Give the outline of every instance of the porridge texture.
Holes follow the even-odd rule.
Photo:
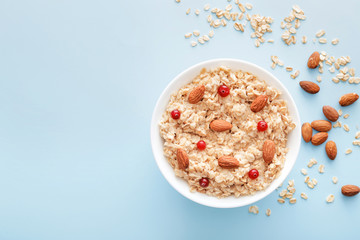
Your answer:
[[[286,102],[279,98],[281,93],[276,89],[266,84],[266,82],[247,72],[235,71],[223,66],[210,71],[203,69],[197,77],[191,82],[172,95],[160,123],[160,133],[164,141],[164,154],[177,176],[187,181],[192,192],[196,191],[221,198],[233,195],[237,197],[253,194],[268,187],[271,182],[279,176],[284,164],[288,150],[286,146],[287,136],[295,127],[289,114]],[[260,130],[257,124],[262,121],[266,121],[268,128]],[[207,144],[205,149],[199,150],[197,146],[198,141],[203,141]],[[171,116],[174,110],[180,111],[180,117],[175,119]],[[230,93],[220,92],[221,86],[226,86]],[[203,178],[209,180],[205,186]],[[254,174],[253,168],[258,171],[258,175]]]

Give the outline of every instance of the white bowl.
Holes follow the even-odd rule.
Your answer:
[[[189,199],[200,204],[212,207],[223,208],[231,208],[243,206],[251,204],[265,197],[275,190],[286,178],[292,169],[297,158],[301,142],[300,119],[296,105],[290,94],[285,87],[277,78],[267,71],[256,65],[245,61],[233,59],[214,59],[197,64],[187,69],[174,78],[164,90],[158,100],[152,115],[151,130],[151,141],[153,153],[158,166],[163,175],[173,188]],[[274,87],[282,92],[281,98],[286,100],[288,104],[288,108],[296,127],[288,136],[288,141],[287,145],[289,149],[284,166],[279,177],[272,182],[265,190],[257,192],[253,195],[236,198],[232,196],[220,199],[197,192],[193,193],[189,191],[189,186],[186,181],[181,178],[175,176],[174,171],[163,154],[163,140],[160,135],[159,130],[159,123],[172,94],[191,81],[197,76],[202,68],[213,69],[222,65],[229,67],[234,70],[243,70],[251,73],[266,81],[269,85]]]

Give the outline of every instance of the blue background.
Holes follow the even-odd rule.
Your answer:
[[[255,204],[261,209],[258,215],[248,214],[248,207],[232,209],[215,209],[196,204],[178,194],[163,178],[154,161],[150,145],[150,121],[153,108],[158,97],[167,84],[181,71],[200,61],[221,57],[237,58],[253,62],[273,72],[287,87],[296,101],[302,120],[309,121],[324,118],[321,109],[324,104],[338,107],[338,97],[347,92],[359,92],[359,86],[341,83],[333,84],[326,67],[319,95],[308,95],[297,86],[300,80],[314,80],[319,73],[306,69],[307,58],[315,50],[324,50],[337,57],[351,55],[351,66],[360,70],[360,54],[359,40],[360,18],[358,12],[360,2],[355,0],[297,1],[263,0],[251,1],[255,8],[250,12],[274,17],[273,33],[265,35],[266,39],[273,38],[277,42],[256,48],[249,36],[251,32],[248,25],[245,33],[236,32],[232,26],[216,29],[214,38],[204,45],[190,48],[190,40],[183,39],[185,33],[197,29],[204,34],[210,30],[202,9],[206,3],[223,8],[228,4],[226,0],[200,1],[183,0],[179,5],[173,0],[132,1],[116,0],[66,0],[48,1],[2,0],[0,4],[0,240],[85,239],[267,239],[286,238],[299,239],[321,237],[325,239],[342,239],[359,235],[360,196],[345,199],[340,193],[341,185],[350,183],[360,185],[360,148],[351,145],[360,120],[359,102],[342,110],[351,117],[342,121],[350,126],[351,131],[347,133],[342,129],[333,129],[329,136],[338,143],[338,157],[334,162],[326,158],[324,146],[316,147],[303,142],[297,162],[288,179],[295,179],[297,204],[277,204],[278,191]],[[305,46],[299,42],[294,46],[285,46],[280,39],[280,21],[290,13],[291,5],[299,3],[308,18],[300,27],[297,36],[308,35],[309,42]],[[320,163],[309,170],[309,175],[318,179],[319,185],[312,190],[305,186],[300,171],[313,156]],[[301,71],[300,76],[294,81],[283,68],[270,69],[270,55],[278,55],[285,63]],[[328,40],[339,37],[339,46],[313,44],[312,40],[319,29],[325,29]],[[325,198],[333,192],[336,202],[327,205]],[[319,164],[325,164],[325,174],[319,174],[317,170]],[[331,181],[332,176],[339,176],[339,183],[335,186]],[[298,196],[305,191],[310,199],[304,200]],[[273,210],[270,218],[264,214],[267,208]],[[354,152],[346,156],[343,152],[350,147]],[[195,7],[202,12],[198,17],[193,14]],[[190,7],[192,15],[186,16],[185,10]]]

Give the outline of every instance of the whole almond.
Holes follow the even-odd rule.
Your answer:
[[[263,158],[266,163],[271,163],[275,155],[276,150],[275,145],[275,143],[271,140],[266,140],[263,145]]]
[[[256,112],[254,113],[261,111],[265,106],[267,102],[268,98],[268,96],[266,95],[259,95],[252,103],[250,107],[251,111]]]
[[[330,122],[326,120],[316,120],[311,123],[311,127],[315,130],[321,132],[327,132],[331,130],[332,126],[331,122]]]
[[[231,156],[223,156],[218,159],[218,165],[222,167],[223,168],[236,168],[240,166],[240,165],[239,161],[235,158]]]
[[[189,165],[189,159],[187,154],[183,149],[179,148],[177,150],[177,159],[178,165],[180,169],[185,170]]]
[[[324,114],[327,119],[333,122],[336,122],[338,120],[339,116],[339,114],[333,107],[329,106],[323,106],[323,110],[322,108]]]
[[[299,83],[301,88],[307,92],[311,94],[315,94],[319,92],[320,91],[320,87],[315,83],[310,81],[300,81]]]
[[[329,159],[334,160],[336,158],[337,154],[337,147],[335,142],[333,141],[328,141],[325,146],[325,150],[327,155],[329,158]]]
[[[318,133],[317,133],[313,136],[312,137],[311,141],[313,145],[318,146],[316,145],[320,145],[326,141],[328,137],[328,133],[326,132],[320,132]]]
[[[343,95],[339,100],[339,104],[342,106],[348,106],[352,104],[356,101],[358,100],[359,96],[358,94],[354,93],[350,93]]]
[[[213,120],[210,124],[210,128],[215,131],[217,132],[221,132],[229,130],[232,128],[232,124],[224,120]]]
[[[358,186],[352,185],[344,185],[341,189],[342,194],[346,196],[352,196],[356,195],[360,192],[360,188]]]
[[[205,92],[205,87],[204,85],[200,85],[198,86],[192,90],[188,96],[188,99],[189,103],[194,104],[198,103],[203,97]]]
[[[310,123],[307,122],[303,124],[302,127],[301,132],[302,130],[302,136],[305,142],[310,142],[310,139],[311,141],[313,131],[311,126]]]
[[[320,56],[319,52],[315,51],[309,58],[307,64],[309,68],[313,69],[317,67],[319,65],[320,61]]]

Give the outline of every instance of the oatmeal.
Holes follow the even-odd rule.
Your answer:
[[[239,71],[233,71],[225,66],[209,71],[203,69],[197,77],[191,82],[172,95],[160,123],[160,133],[164,141],[164,154],[177,176],[188,182],[191,191],[196,191],[221,198],[233,195],[237,197],[253,194],[268,187],[272,181],[279,176],[284,164],[288,150],[286,146],[288,133],[294,129],[295,125],[292,121],[285,101],[279,98],[280,94],[279,90],[267,85],[266,82],[247,72]]]

